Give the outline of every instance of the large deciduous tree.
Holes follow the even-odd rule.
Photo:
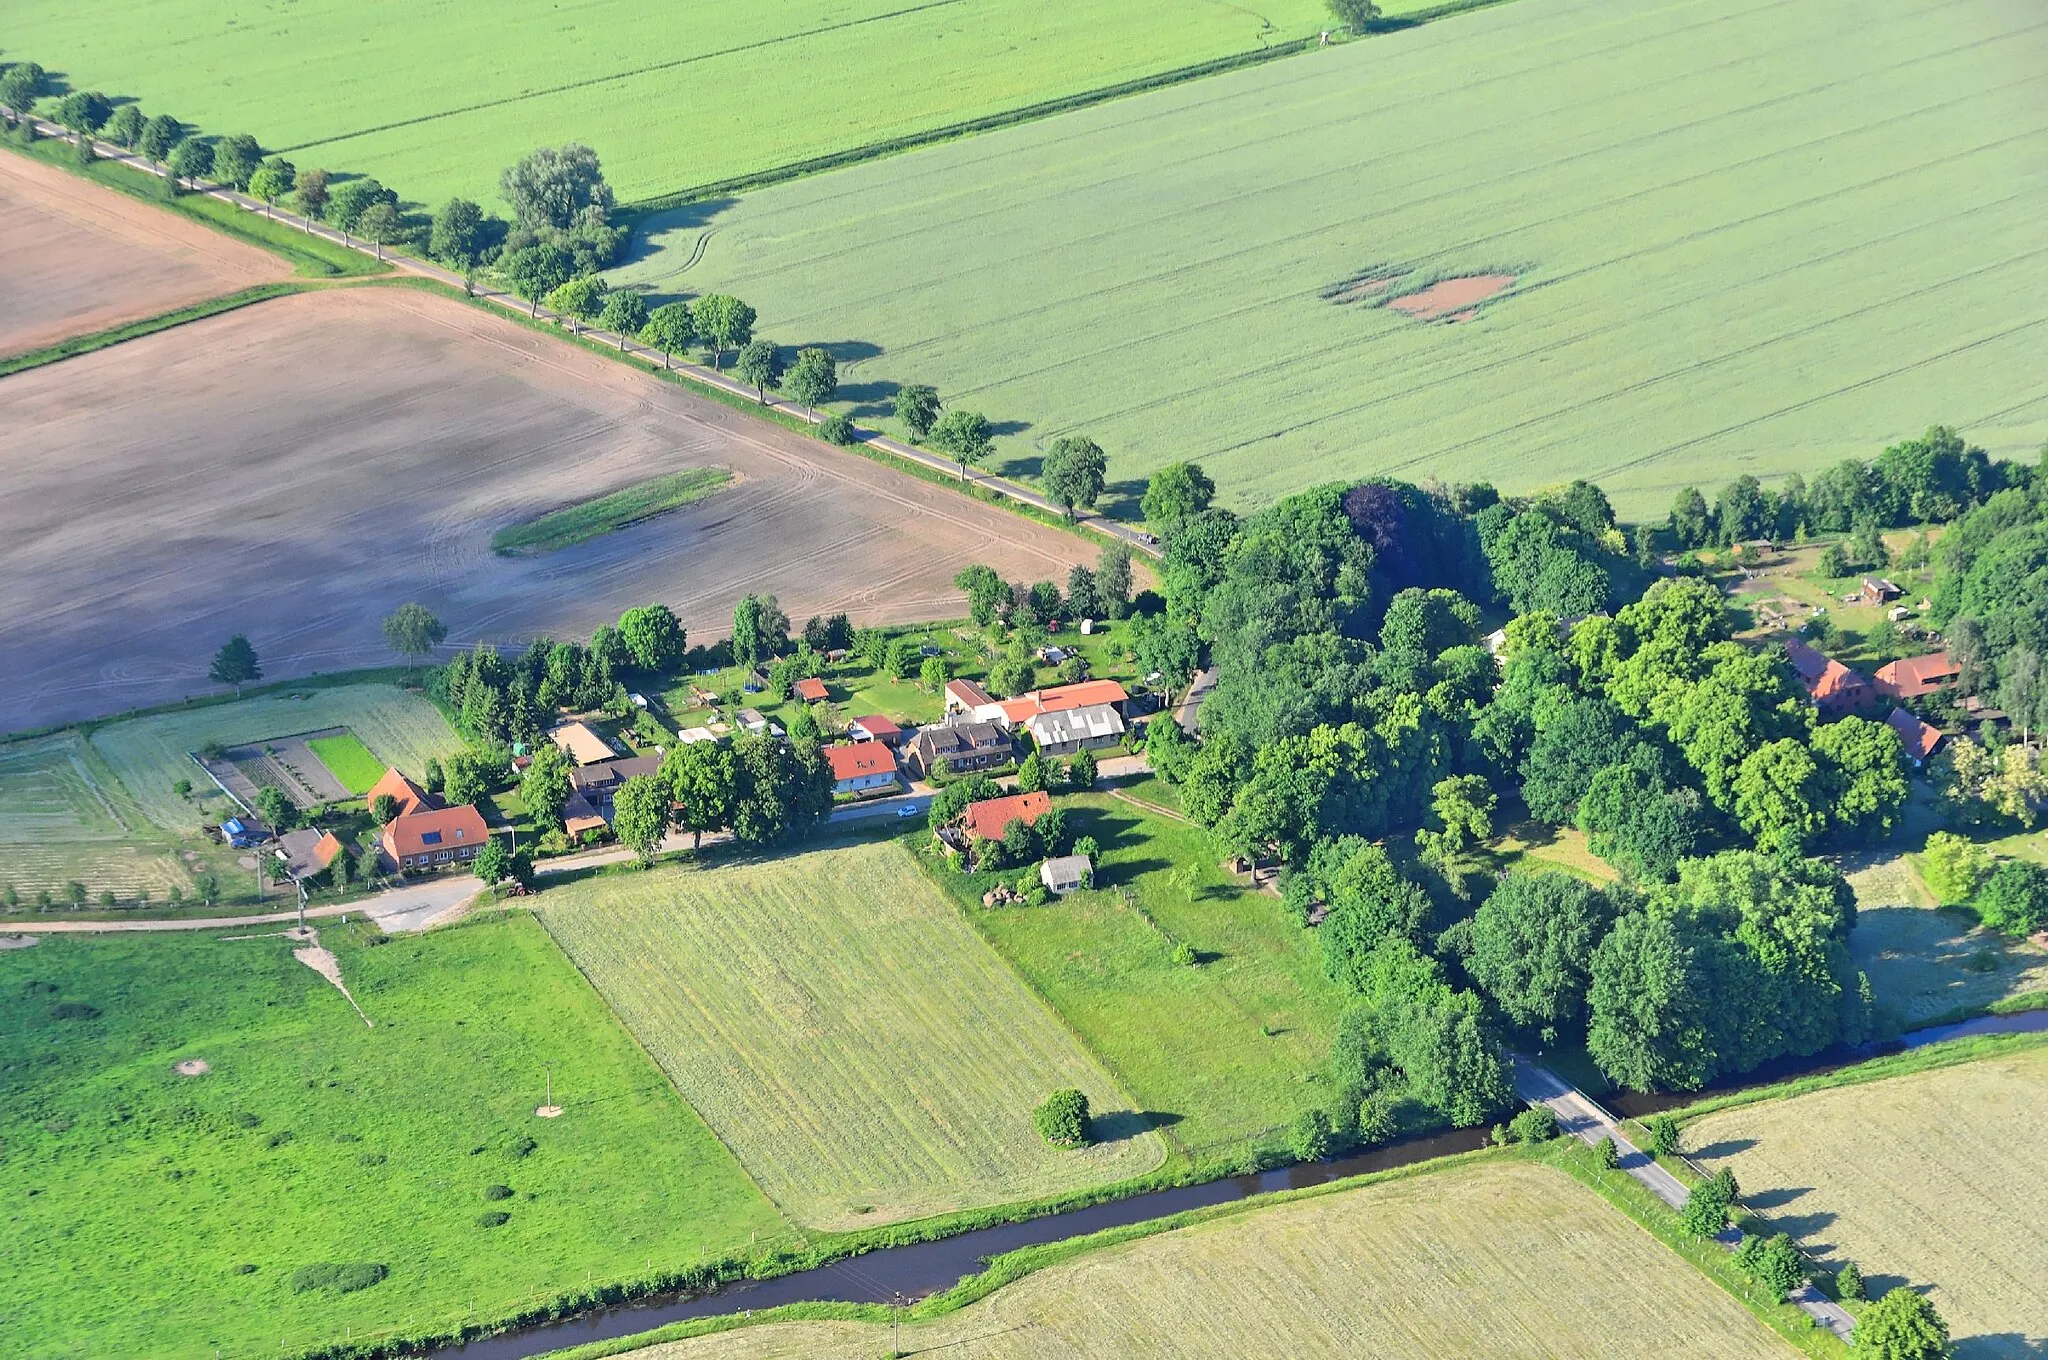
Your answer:
[[[712,293],[703,295],[696,302],[694,312],[696,332],[709,346],[714,369],[719,367],[725,351],[743,347],[751,341],[756,315],[755,308],[729,295]]]
[[[941,405],[937,390],[930,386],[913,384],[900,387],[893,400],[893,413],[904,425],[912,442],[921,441],[929,434],[940,412]]]
[[[604,179],[599,158],[590,147],[574,143],[561,148],[539,148],[501,173],[500,194],[512,208],[519,224],[531,231],[572,228],[595,211],[600,221],[609,213],[615,199]]]
[[[783,365],[780,348],[772,341],[758,338],[750,341],[741,348],[735,363],[735,377],[756,389],[758,401],[765,404],[767,390],[780,389],[783,372]]]
[[[1141,513],[1146,523],[1161,535],[1170,539],[1182,522],[1208,508],[1215,494],[1215,484],[1199,464],[1184,461],[1166,465],[1150,476],[1141,503]]]
[[[642,863],[651,863],[668,828],[671,799],[670,787],[667,782],[652,775],[635,775],[625,781],[614,796],[612,828],[621,843],[631,848]]]
[[[234,686],[238,696],[245,684],[262,677],[262,673],[257,653],[245,635],[238,633],[230,638],[216,653],[209,670],[209,677],[214,683]]]
[[[1072,519],[1077,508],[1094,509],[1106,483],[1106,458],[1100,446],[1085,436],[1064,436],[1054,442],[1043,459],[1041,481],[1051,499]]]
[[[1515,873],[1504,877],[1473,918],[1466,969],[1515,1025],[1555,1042],[1559,1036],[1576,1036],[1583,1024],[1592,953],[1614,920],[1612,906],[1604,893],[1582,880],[1560,872]]]
[[[992,449],[992,426],[982,413],[955,408],[947,410],[932,427],[929,433],[929,443],[935,448],[952,456],[959,467],[962,480],[966,480],[968,467],[981,462]]]
[[[828,350],[817,347],[806,347],[799,351],[784,380],[785,388],[793,400],[814,411],[836,393],[838,385],[836,361]]]
[[[409,669],[421,658],[428,655],[446,639],[447,627],[424,606],[416,602],[407,602],[382,621],[382,631],[387,644],[393,651],[406,659]]]

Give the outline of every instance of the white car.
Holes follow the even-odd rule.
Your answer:
[[[922,810],[918,805],[913,803],[900,806],[895,814],[899,818],[908,818],[920,815]]]

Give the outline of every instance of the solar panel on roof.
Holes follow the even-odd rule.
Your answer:
[[[440,831],[428,831],[421,834],[421,840],[423,845],[433,845],[441,843],[442,835]]]

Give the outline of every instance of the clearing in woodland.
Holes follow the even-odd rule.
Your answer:
[[[1069,1191],[1144,1174],[1161,1162],[1163,1145],[1103,1070],[924,877],[899,844],[853,844],[710,868],[669,868],[636,877],[604,877],[544,892],[535,902],[541,920],[761,1186],[792,1218],[811,1227],[838,1230]],[[1058,1151],[1040,1140],[1031,1111],[1051,1091],[1067,1086],[1089,1094],[1099,1142],[1084,1151]]]
[[[1994,452],[2031,457],[2048,433],[2038,358],[2048,340],[2048,25],[2035,7],[1994,0],[1876,10],[1849,0],[1615,6],[1595,0],[1524,0],[1366,40],[648,219],[652,248],[617,277],[659,291],[732,292],[759,308],[759,332],[789,344],[863,340],[880,350],[843,373],[867,394],[928,382],[950,403],[1024,426],[998,440],[998,462],[1027,475],[1058,436],[1085,432],[1108,450],[1113,510],[1132,515],[1143,477],[1165,462],[1202,459],[1234,508],[1264,503],[1313,483],[1374,473],[1494,482],[1516,492],[1581,476],[1601,483],[1625,517],[1663,514],[1677,485],[1817,469],[1944,421]],[[1435,281],[1513,274],[1516,282],[1459,324],[1415,319],[1385,303]]]
[[[1047,1267],[957,1312],[903,1327],[899,1338],[884,1323],[796,1322],[750,1326],[634,1353],[642,1360],[854,1360],[897,1349],[897,1354],[969,1354],[989,1360],[1101,1360],[1140,1355],[1156,1360],[1369,1354],[1377,1360],[1422,1360],[1443,1356],[1611,1360],[1710,1355],[1729,1360],[1772,1360],[1794,1354],[1737,1302],[1590,1192],[1553,1169],[1529,1162],[1503,1162],[1438,1170],[1221,1217]]]
[[[0,1183],[9,1207],[0,1260],[9,1282],[6,1352],[10,1357],[299,1354],[392,1327],[445,1330],[601,1279],[629,1279],[747,1249],[751,1234],[775,1241],[785,1224],[535,923],[522,913],[371,945],[375,933],[326,926],[318,934],[374,1028],[278,934],[229,941],[214,934],[44,938],[38,948],[0,952]],[[548,1064],[561,1118],[535,1119]]]
[[[211,0],[139,0],[123,8],[121,24],[103,24],[63,0],[13,0],[8,9],[8,57],[38,60],[72,84],[140,98],[147,113],[170,112],[214,134],[251,133],[298,164],[374,175],[406,194],[437,204],[452,194],[492,202],[499,170],[538,145],[582,140],[599,150],[614,188],[628,201],[868,145],[1315,34],[1331,21],[1316,0],[1271,0],[1254,8],[1147,0],[1046,5],[1034,0],[767,0],[737,7],[708,0],[590,0],[568,7],[541,0],[401,7],[369,25],[351,0],[296,0],[288,8],[230,15]],[[1382,8],[1397,14],[1420,8],[1422,0],[1392,0]]]
[[[378,621],[408,599],[423,602],[449,626],[449,645],[585,636],[630,606],[667,602],[699,642],[723,634],[742,594],[774,592],[793,619],[847,610],[860,625],[959,616],[965,609],[952,577],[971,561],[989,561],[1008,578],[1065,580],[1071,564],[1095,559],[1095,545],[766,422],[458,300],[410,287],[366,286],[283,297],[5,379],[8,493],[0,499],[0,631],[14,650],[0,686],[0,731],[205,693],[210,656],[233,633],[247,634],[272,678],[390,663]],[[721,494],[544,557],[506,558],[490,550],[499,528],[684,467],[728,466],[736,483]],[[249,734],[249,738],[312,730],[319,721]],[[226,399],[256,390],[263,402]]]
[[[2048,1048],[2036,1047],[1935,1070],[1728,1109],[1686,1126],[1685,1145],[1705,1167],[1732,1166],[1747,1200],[1831,1269],[1853,1260],[1863,1273],[1873,1296],[1897,1284],[1928,1290],[1967,1360],[2031,1360],[2048,1347],[2048,1201],[2038,1192],[2042,1165],[2048,1164]]]
[[[0,154],[0,239],[10,243],[0,254],[0,293],[8,302],[0,312],[0,357],[22,354],[67,339],[166,313],[263,282],[289,277],[291,270],[282,259],[173,213],[143,208],[113,190],[24,155]]]

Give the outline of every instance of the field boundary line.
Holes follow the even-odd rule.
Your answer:
[[[0,358],[0,378],[86,355],[129,341],[220,315],[275,298],[312,290],[313,284],[290,281],[277,281],[257,285],[154,316],[59,341],[55,344]]]
[[[629,218],[674,209],[709,199],[755,190],[921,148],[1050,117],[1319,49],[1324,45],[1321,33],[1290,39],[1063,96],[1038,101],[1018,108],[963,120],[745,174],[707,182],[620,205],[622,214]],[[1450,0],[1406,15],[1373,21],[1365,33],[1342,41],[1354,41],[1404,31],[1439,19],[1509,3],[1513,0]]]

